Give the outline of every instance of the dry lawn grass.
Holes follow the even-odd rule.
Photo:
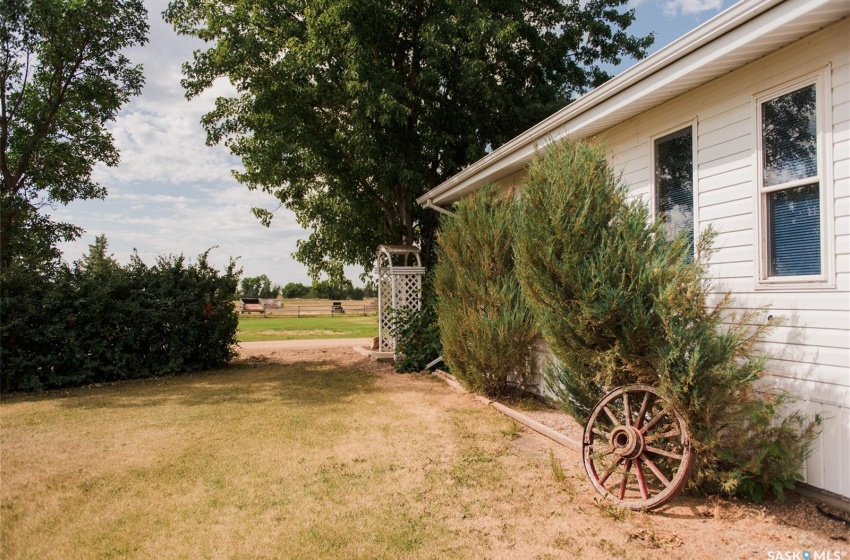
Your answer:
[[[521,428],[495,411],[429,377],[395,375],[346,349],[283,350],[270,361],[254,357],[223,371],[156,381],[139,381],[37,396],[7,398],[0,407],[2,423],[2,557],[7,558],[82,558],[105,557],[172,558],[452,558],[693,557],[766,558],[768,550],[848,550],[848,528],[839,522],[815,527],[803,518],[789,525],[783,510],[687,498],[654,515],[624,512],[595,499],[575,454]],[[814,505],[798,500],[790,511],[804,511]]]

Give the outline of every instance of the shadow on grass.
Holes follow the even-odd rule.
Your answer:
[[[153,407],[165,405],[200,406],[231,404],[277,404],[282,406],[321,407],[349,401],[354,395],[363,395],[376,391],[373,374],[354,367],[345,367],[330,361],[315,361],[284,364],[271,362],[255,363],[241,361],[222,369],[192,373],[169,377],[130,380],[37,394],[17,394],[4,399],[4,404],[56,401],[62,407],[80,409],[103,409],[137,407]]]

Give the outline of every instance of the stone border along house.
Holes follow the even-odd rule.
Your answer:
[[[612,161],[635,197],[643,197],[675,229],[702,231],[710,225],[719,233],[709,267],[720,290],[732,290],[738,307],[772,306],[766,314],[784,315],[788,322],[772,331],[765,348],[775,357],[768,363],[769,380],[800,398],[799,404],[808,414],[821,413],[826,417],[821,435],[803,473],[807,485],[850,501],[850,22],[849,0],[743,0],[502,146],[419,198],[417,203],[438,211],[486,184],[497,183],[504,192],[520,186],[534,151],[557,139],[603,137]]]

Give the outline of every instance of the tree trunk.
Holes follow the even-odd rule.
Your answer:
[[[425,219],[420,225],[420,235],[421,241],[420,254],[423,264],[427,272],[436,263],[434,242],[438,225],[437,220],[429,219]]]
[[[0,208],[0,269],[4,269],[12,262],[11,245],[11,239],[13,235],[14,211],[10,208],[8,203],[4,203],[2,208]]]

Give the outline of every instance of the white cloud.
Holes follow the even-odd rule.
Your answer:
[[[185,197],[174,197],[174,202],[167,202],[164,197],[155,197],[158,201],[140,205],[127,203],[124,197],[109,198],[103,201],[85,201],[75,202],[54,214],[57,219],[67,219],[84,227],[87,232],[80,241],[63,246],[66,260],[75,260],[84,254],[96,235],[103,233],[109,240],[111,252],[122,262],[127,262],[132,251],[137,248],[142,259],[151,264],[158,255],[182,253],[191,258],[214,246],[219,246],[211,255],[211,261],[222,268],[231,257],[240,257],[239,263],[250,277],[265,273],[278,283],[294,281],[309,283],[305,269],[290,256],[296,249],[296,241],[308,234],[296,225],[293,215],[285,210],[279,212],[270,229],[262,227],[249,211],[252,205],[263,202],[251,197],[246,188],[237,186],[245,192],[240,204],[222,204],[203,199],[195,204]]]
[[[159,105],[148,103],[134,103],[121,112],[109,127],[121,156],[119,165],[114,168],[99,166],[95,172],[96,180],[107,186],[112,182],[135,183],[165,181],[175,184],[198,182],[233,182],[231,170],[239,167],[239,161],[230,155],[224,146],[208,147],[205,143],[205,134],[199,122],[202,115],[208,108],[202,99],[190,103],[178,97],[170,100],[163,98],[158,101]],[[143,109],[139,109],[139,105],[148,105]]]
[[[703,12],[711,10],[718,11],[722,8],[723,0],[667,0],[663,6],[663,12],[666,17],[675,17],[679,15],[690,15],[699,14]]]
[[[269,195],[251,191],[236,183],[214,189],[187,184],[179,187],[188,191],[187,195],[165,194],[145,194],[139,185],[121,186],[104,201],[76,201],[54,213],[55,218],[70,221],[83,227],[88,232],[77,242],[62,247],[67,260],[75,260],[84,254],[96,235],[105,234],[109,240],[111,252],[122,262],[127,262],[133,250],[137,249],[143,260],[151,264],[158,254],[181,254],[192,257],[214,246],[219,246],[211,255],[211,261],[222,268],[231,257],[240,257],[239,263],[250,277],[265,273],[279,284],[292,281],[309,283],[305,268],[290,256],[297,249],[296,241],[309,235],[296,222],[293,214],[285,209],[279,209],[270,229],[263,227],[250,212],[252,206],[271,207]],[[153,185],[158,188],[172,186],[166,183]]]
[[[120,200],[132,202],[151,203],[167,203],[180,204],[189,201],[188,197],[180,196],[160,195],[138,194],[128,193],[124,194],[119,192],[110,196],[112,200]]]

